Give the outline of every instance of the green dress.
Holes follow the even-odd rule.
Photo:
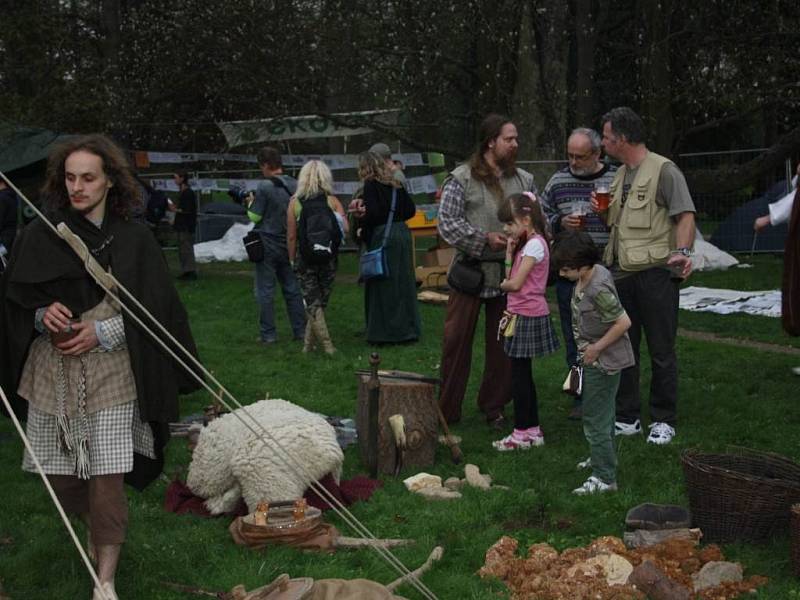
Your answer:
[[[399,188],[396,218],[403,219],[393,222],[385,249],[389,275],[384,279],[366,281],[365,288],[366,339],[370,343],[397,343],[415,341],[420,337],[420,319],[417,301],[417,290],[413,262],[413,250],[411,233],[403,220],[414,215],[415,207],[404,190]],[[369,239],[368,250],[377,249],[382,243],[391,195],[391,186],[368,180],[365,185],[364,193],[368,214],[372,208],[372,219],[380,220],[381,224],[374,224]]]
[[[420,320],[417,299],[417,290],[413,264],[413,251],[411,233],[404,222],[394,222],[385,249],[389,273],[387,278],[367,281],[365,287],[366,338],[369,343],[391,343],[415,341],[420,337]],[[385,225],[375,228],[369,250],[377,248],[382,241]]]

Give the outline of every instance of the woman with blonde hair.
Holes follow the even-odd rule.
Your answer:
[[[303,352],[310,352],[317,340],[327,355],[335,352],[327,327],[324,312],[331,294],[337,267],[337,252],[347,227],[342,205],[333,193],[333,179],[330,169],[323,161],[311,160],[303,166],[299,174],[297,191],[290,201],[287,211],[287,246],[289,258],[298,279],[305,305],[307,322],[304,340]]]
[[[367,250],[376,249],[384,243],[385,231],[389,226],[389,234],[385,241],[385,250],[388,268],[388,277],[381,279],[369,279],[365,284],[366,340],[372,344],[414,342],[420,337],[420,320],[416,296],[417,292],[413,263],[413,250],[411,233],[404,222],[414,216],[416,207],[404,187],[397,181],[381,156],[368,151],[358,156],[358,175],[363,184],[362,198],[352,202],[351,209],[355,217]]]

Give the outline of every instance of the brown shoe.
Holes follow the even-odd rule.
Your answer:
[[[487,418],[487,423],[489,426],[491,428],[498,431],[504,431],[508,426],[507,420],[503,414],[499,414],[498,416],[492,417]]]

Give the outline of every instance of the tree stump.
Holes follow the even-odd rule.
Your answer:
[[[388,418],[398,413],[403,416],[405,427],[406,447],[403,452],[402,468],[430,466],[434,463],[438,431],[436,407],[435,385],[428,381],[420,381],[413,378],[415,374],[405,373],[409,378],[403,378],[404,372],[393,371],[390,376],[379,376],[380,390],[378,406],[377,464],[379,473],[394,474],[398,457],[392,432]],[[368,442],[370,433],[368,416],[369,400],[369,374],[358,374],[359,383],[357,401],[356,424],[361,460],[369,466],[369,455]]]

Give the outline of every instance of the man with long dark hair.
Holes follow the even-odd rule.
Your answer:
[[[80,257],[39,218],[24,229],[15,244],[0,287],[0,384],[14,400],[14,410],[20,418],[27,416],[27,438],[66,512],[82,516],[90,531],[89,554],[95,557],[102,590],[95,589],[94,598],[116,599],[114,578],[129,519],[123,480],[141,490],[161,472],[169,422],[179,418],[177,394],[199,387],[89,275]],[[190,353],[196,353],[186,314],[175,289],[159,246],[146,226],[131,220],[131,210],[141,197],[123,153],[111,140],[99,134],[73,138],[52,152],[42,193],[47,216],[53,224],[63,223],[84,242],[97,263],[112,274]],[[23,470],[37,471],[27,450],[23,459]],[[124,302],[128,298],[116,290]]]
[[[497,208],[510,194],[536,190],[533,175],[516,167],[518,136],[516,126],[508,117],[490,113],[479,126],[479,144],[470,159],[450,173],[443,187],[439,216],[439,235],[457,249],[455,261],[474,261],[482,274],[483,282],[480,291],[474,295],[451,289],[446,312],[441,365],[440,403],[445,419],[450,423],[460,421],[462,403],[470,371],[473,338],[481,307],[485,307],[485,359],[483,377],[477,399],[478,407],[489,423],[499,428],[504,426],[503,408],[511,399],[511,365],[496,337],[498,324],[505,308],[505,296],[499,287],[503,278],[506,239],[497,216]]]

